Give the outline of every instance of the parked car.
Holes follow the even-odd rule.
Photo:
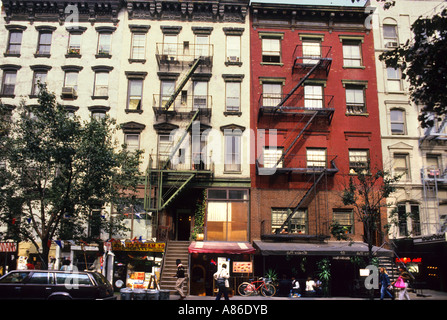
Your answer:
[[[47,270],[16,270],[12,271],[0,278],[0,299],[44,299],[53,300],[57,299],[74,300],[84,299],[93,300],[102,300],[115,299],[113,288],[109,281],[103,275],[96,272],[78,272]]]

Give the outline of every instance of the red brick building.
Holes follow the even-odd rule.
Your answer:
[[[288,277],[292,268],[299,268],[303,257],[331,256],[335,265],[353,255],[364,254],[363,235],[363,226],[355,217],[351,208],[342,205],[341,192],[356,167],[368,167],[373,170],[382,168],[381,143],[375,69],[373,35],[364,25],[367,16],[363,7],[313,6],[258,3],[254,2],[251,7],[251,127],[256,133],[256,163],[251,166],[252,191],[251,200],[251,238],[261,254],[263,267],[268,269],[269,261],[273,261],[279,273],[287,273]],[[334,221],[348,227],[351,238],[358,242],[360,247],[355,249],[342,242],[331,242],[330,224]],[[278,259],[286,259],[281,269]],[[377,239],[378,246],[382,245],[382,239]],[[303,278],[304,273],[294,272]],[[305,274],[310,275],[310,268]]]

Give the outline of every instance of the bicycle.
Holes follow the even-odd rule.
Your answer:
[[[245,282],[241,283],[238,287],[238,293],[242,296],[249,296],[261,293],[262,295],[266,297],[270,297],[274,295],[276,293],[276,289],[274,285],[270,283],[266,283],[262,277],[257,280],[249,282]],[[256,284],[260,282],[259,286]]]

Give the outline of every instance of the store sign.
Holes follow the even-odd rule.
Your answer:
[[[447,232],[443,233],[440,233],[427,236],[424,236],[419,238],[415,238],[414,241],[415,244],[434,243],[437,242],[443,242],[447,241]]]
[[[144,243],[140,242],[127,242],[123,243],[116,241],[118,242],[112,242],[112,250],[115,251],[129,251],[150,252],[164,252],[165,250],[165,243],[161,243],[147,242]]]
[[[233,263],[233,273],[252,273],[253,271],[253,266],[252,262],[246,261],[239,262],[235,261]]]
[[[0,252],[16,252],[17,250],[17,244],[14,242],[0,242]]]
[[[405,263],[403,264],[412,263],[422,263],[422,258],[420,257],[414,258],[405,257],[401,258],[395,258],[395,262],[398,264],[399,263]]]

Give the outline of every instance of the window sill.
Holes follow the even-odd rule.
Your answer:
[[[12,94],[0,94],[0,98],[15,98],[15,95],[14,94],[10,95]]]
[[[343,66],[343,69],[366,69],[366,67],[364,66]]]
[[[140,63],[145,64],[146,60],[147,59],[128,59],[128,62],[132,64],[133,63]]]
[[[51,56],[51,54],[44,54],[36,53],[35,52],[34,57],[38,58],[39,57],[50,58]]]
[[[358,116],[369,117],[369,113],[345,113],[346,116]]]
[[[267,62],[262,62],[259,64],[263,65],[278,66],[283,66],[284,64],[285,63],[281,63]]]
[[[4,57],[16,57],[20,58],[21,56],[21,54],[20,53],[16,54],[18,53],[4,53]]]
[[[68,53],[64,56],[67,58],[81,58],[82,56],[81,54],[77,53]]]
[[[91,96],[91,99],[94,100],[108,100],[109,98],[109,96]]]
[[[109,59],[113,56],[110,54],[103,53],[99,54],[96,54],[95,57],[98,58],[105,58]]]
[[[239,118],[242,114],[242,112],[238,111],[225,111],[224,114],[226,116],[239,116]]]
[[[238,174],[238,175],[243,173],[241,172],[243,171],[224,171],[223,174]]]
[[[228,61],[224,63],[226,64],[224,65],[229,66],[240,66],[238,67],[242,66],[242,62],[232,62]]]
[[[135,113],[142,114],[143,112],[143,110],[139,109],[141,110],[136,110],[126,109],[125,112],[127,114],[131,113]]]
[[[77,100],[78,97],[76,96],[65,96],[61,95],[61,99],[64,100],[68,100],[70,101]]]

